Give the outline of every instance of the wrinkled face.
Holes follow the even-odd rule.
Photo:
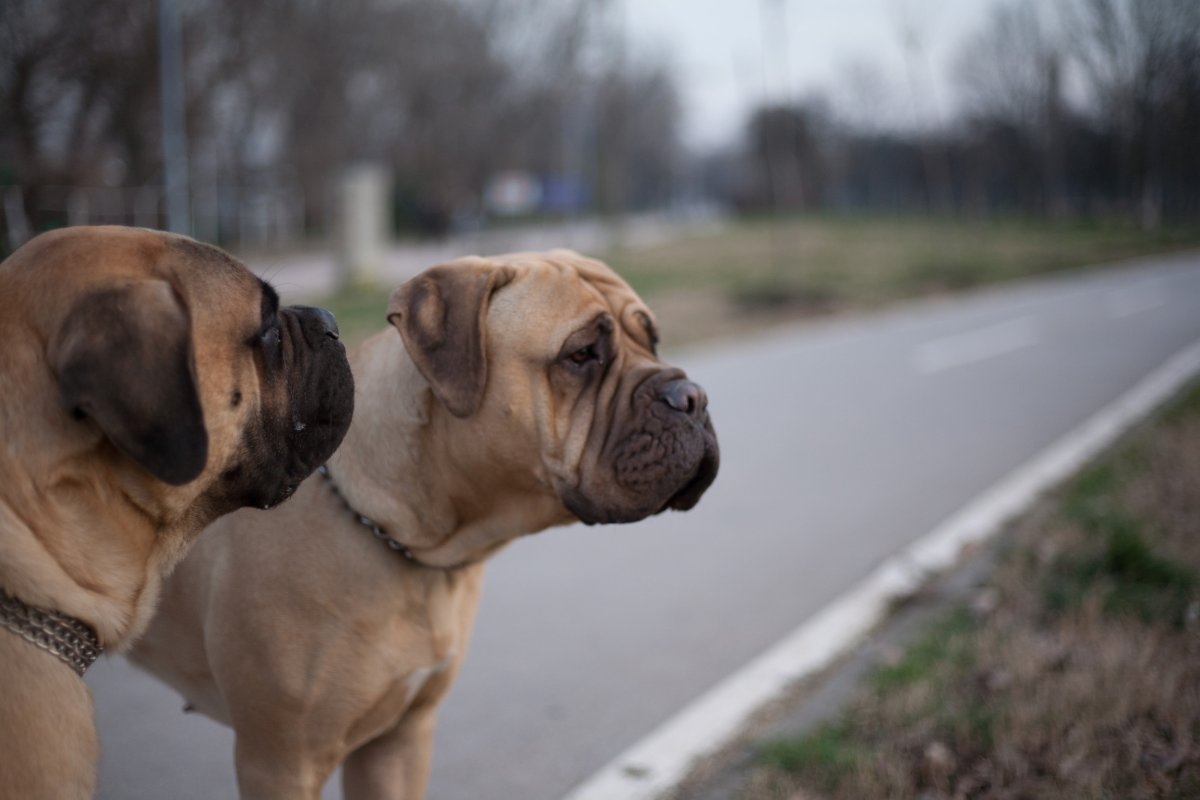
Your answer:
[[[528,366],[542,373],[542,380],[533,380],[534,406],[554,409],[552,427],[541,426],[543,457],[565,507],[587,524],[635,521],[670,508],[684,511],[695,505],[716,476],[720,456],[703,389],[687,380],[684,372],[657,359],[658,334],[652,313],[625,282],[601,263],[559,253],[532,265],[526,273],[496,295],[489,320],[496,337],[495,357],[501,361],[512,331],[520,330],[531,309],[554,309],[553,322],[534,348],[524,348]]]
[[[719,452],[704,392],[679,369],[662,362],[656,355],[657,332],[653,315],[631,288],[605,265],[567,251],[459,261],[430,271],[424,288],[402,287],[394,300],[393,322],[402,330],[408,350],[443,402],[470,427],[473,456],[516,483],[521,465],[537,465],[531,481],[550,488],[570,514],[589,524],[635,521],[670,508],[684,510],[693,507],[717,475]],[[444,352],[456,343],[435,335],[422,338],[422,313],[431,321],[453,319],[454,302],[472,294],[482,297],[480,364],[459,357],[439,380],[437,363],[421,354]],[[487,372],[474,400],[465,400],[450,379],[464,370],[468,374]],[[449,328],[460,331],[471,326],[466,316]],[[491,451],[491,442],[503,442],[502,449]],[[441,294],[433,304],[427,297]]]
[[[185,515],[199,525],[241,506],[269,507],[281,501],[337,447],[349,426],[353,402],[353,382],[332,315],[321,309],[281,306],[274,290],[221,250],[184,238],[131,229],[72,229],[33,245],[11,267],[36,293],[39,281],[56,281],[79,287],[57,312],[46,302],[44,317],[55,320],[48,353],[64,411],[80,423],[76,435],[98,438],[97,465],[124,475],[169,515]]]
[[[199,321],[203,314],[194,316],[197,368],[202,384],[210,441],[220,438],[222,452],[213,454],[206,473],[214,473],[203,497],[216,515],[243,506],[269,508],[288,498],[299,484],[337,448],[349,427],[353,406],[353,380],[333,315],[323,309],[301,306],[281,307],[276,293],[270,285],[250,275],[253,285],[249,291],[251,311],[222,333],[215,330],[230,320]],[[212,338],[205,339],[199,328],[213,326]],[[204,297],[194,297],[193,302],[205,303]]]

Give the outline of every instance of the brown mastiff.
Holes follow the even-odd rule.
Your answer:
[[[36,237],[0,265],[0,798],[91,798],[98,752],[90,694],[80,676],[102,648],[122,648],[143,630],[152,615],[162,580],[204,526],[240,506],[269,507],[281,501],[337,447],[348,428],[353,402],[352,376],[331,315],[317,308],[279,308],[276,292],[223,252],[187,238],[134,228],[72,228]]]
[[[347,798],[420,798],[428,780],[435,713],[462,663],[474,618],[485,559],[514,538],[571,522],[630,522],[669,509],[691,509],[717,474],[718,449],[702,389],[655,356],[657,333],[652,315],[627,284],[603,264],[565,251],[465,259],[432,268],[396,290],[387,313],[393,327],[370,338],[351,358],[357,387],[356,416],[345,442],[328,464],[328,474],[310,477],[290,504],[268,514],[249,510],[225,518],[206,534],[166,587],[162,610],[131,657],[180,691],[192,708],[235,728],[237,773],[243,798],[317,798],[330,773],[342,763]]]

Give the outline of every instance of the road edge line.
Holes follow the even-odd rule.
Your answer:
[[[562,800],[652,800],[682,781],[697,758],[713,753],[733,739],[753,713],[799,679],[823,669],[868,633],[886,614],[892,602],[918,588],[930,575],[955,563],[964,546],[988,538],[1028,507],[1046,490],[1068,478],[1200,373],[1200,340],[1175,353],[1125,393],[1012,472],[900,552],[884,561],[851,589],[822,608],[792,632],[679,711],[566,794]]]

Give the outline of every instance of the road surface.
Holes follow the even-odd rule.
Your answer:
[[[960,299],[922,302],[881,314],[801,326],[751,340],[673,355],[707,391],[722,449],[721,474],[697,509],[626,526],[558,529],[514,544],[490,564],[475,637],[464,671],[442,711],[430,798],[434,800],[556,800],[655,726],[766,648],[871,570],[1126,390],[1177,351],[1200,339],[1200,255],[1184,255],[1024,283]],[[213,722],[179,713],[180,699],[114,657],[89,672],[104,749],[99,796],[123,800],[233,797],[232,736]],[[325,797],[341,796],[332,784]]]

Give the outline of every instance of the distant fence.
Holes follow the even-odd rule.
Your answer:
[[[0,212],[3,218],[0,247],[14,249],[41,230],[69,225],[116,224],[153,228],[165,228],[165,203],[163,186],[120,187],[50,186],[29,187],[0,185]],[[264,246],[275,247],[301,239],[305,233],[304,194],[297,186],[242,186],[222,185],[196,188],[191,193],[190,231],[198,238],[236,249]]]

